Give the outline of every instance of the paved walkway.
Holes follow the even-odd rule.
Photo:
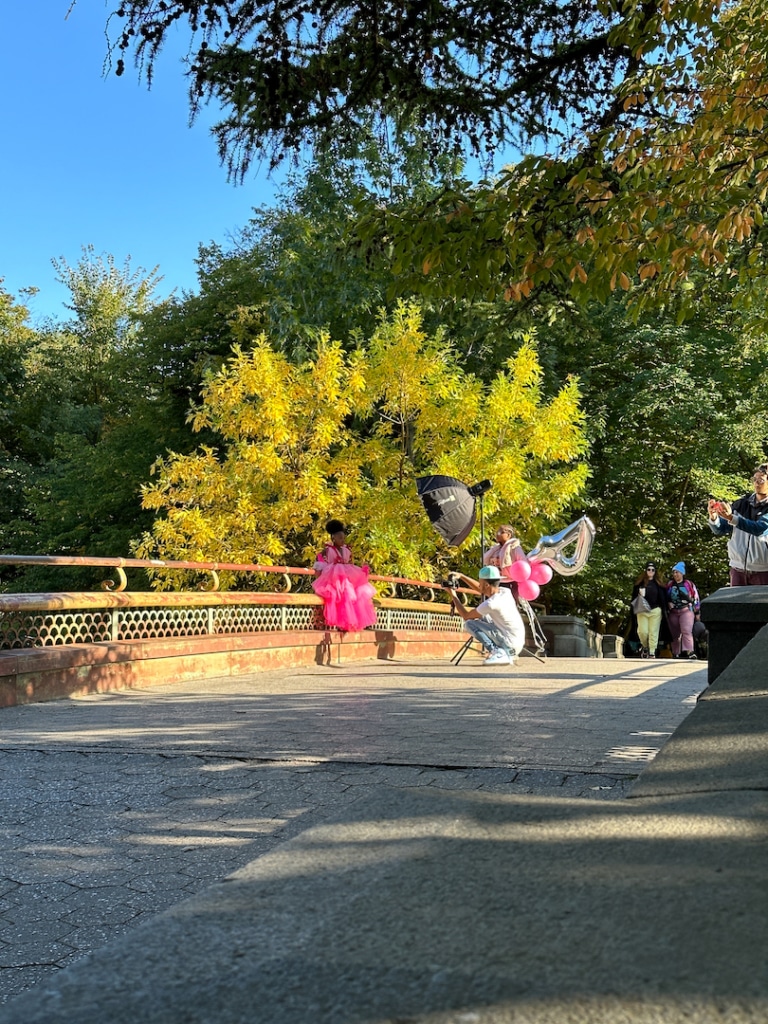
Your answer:
[[[467,657],[459,668],[437,662],[376,663],[259,674],[244,680],[221,679],[0,710],[0,1003],[8,999],[294,837],[386,789],[548,795],[612,800],[621,797],[691,709],[706,683],[706,667],[696,663],[525,659],[514,669],[488,669]]]

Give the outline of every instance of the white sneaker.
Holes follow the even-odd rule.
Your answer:
[[[485,665],[508,665],[512,663],[510,658],[504,650],[498,648],[489,655],[485,662]]]

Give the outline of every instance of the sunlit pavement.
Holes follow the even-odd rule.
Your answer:
[[[326,821],[350,820],[373,800],[415,799],[415,792],[476,794],[479,800],[500,795],[576,797],[594,801],[621,798],[689,712],[706,683],[706,666],[700,663],[524,658],[516,667],[488,667],[468,656],[459,667],[434,662],[370,663],[259,674],[244,680],[222,679],[5,709],[0,716],[0,999],[5,1001],[238,869],[254,871],[259,857]],[[360,826],[336,824],[336,837]]]

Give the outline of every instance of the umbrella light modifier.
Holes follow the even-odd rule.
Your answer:
[[[416,479],[417,492],[423,504],[428,517],[435,528],[450,546],[459,546],[469,535],[475,523],[475,496],[467,485],[452,477],[439,475],[434,475]]]

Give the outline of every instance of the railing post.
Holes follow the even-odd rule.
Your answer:
[[[117,641],[120,639],[119,612],[119,608],[115,608],[111,610],[110,619],[110,632],[112,641]]]

